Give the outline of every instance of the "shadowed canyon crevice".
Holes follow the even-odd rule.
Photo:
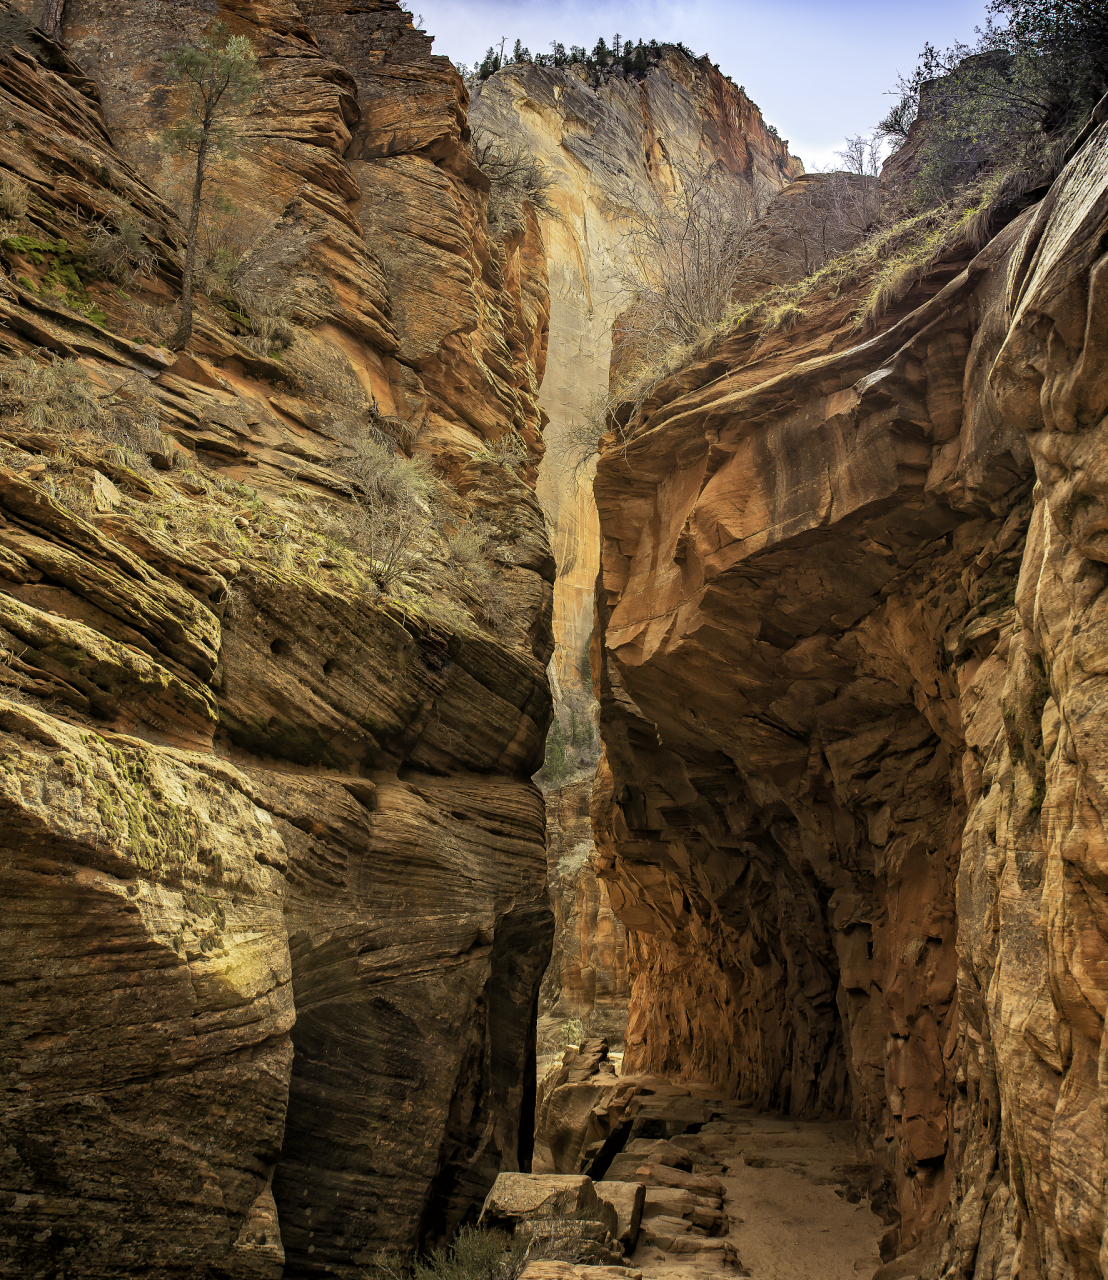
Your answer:
[[[685,176],[718,162],[728,184],[769,193],[781,189],[801,168],[784,143],[769,132],[755,103],[705,59],[692,61],[673,49],[637,80],[615,77],[593,86],[582,68],[509,67],[480,86],[469,114],[471,126],[480,134],[519,146],[538,158],[554,180],[549,199],[559,216],[542,221],[551,316],[546,369],[538,400],[549,419],[543,432],[548,448],[537,489],[553,525],[558,574],[555,590],[556,672],[561,683],[577,684],[593,625],[593,595],[599,543],[591,486],[592,466],[571,437],[597,413],[597,403],[607,391],[613,325],[628,301],[625,280],[627,211],[679,186]]]

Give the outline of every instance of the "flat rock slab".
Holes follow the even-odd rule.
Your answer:
[[[636,1267],[610,1266],[593,1266],[550,1260],[539,1260],[528,1263],[520,1275],[519,1280],[642,1280],[642,1271]]]
[[[607,1200],[601,1200],[591,1179],[584,1175],[529,1174],[515,1172],[500,1173],[484,1203],[478,1225],[504,1227],[511,1231],[519,1222],[556,1219],[564,1219],[602,1223],[615,1238],[618,1229],[617,1212]]]
[[[721,1197],[724,1192],[723,1183],[715,1177],[687,1172],[664,1165],[649,1163],[635,1167],[634,1177],[648,1185],[658,1185],[691,1191],[699,1195]]]
[[[663,1139],[654,1140],[648,1139],[633,1139],[624,1147],[624,1154],[639,1157],[641,1163],[656,1163],[690,1171],[692,1157],[689,1149],[675,1142]]]

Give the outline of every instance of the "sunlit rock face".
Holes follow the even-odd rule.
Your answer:
[[[646,205],[657,192],[671,191],[682,176],[718,161],[732,184],[772,194],[802,170],[799,162],[767,127],[756,104],[706,59],[693,60],[672,49],[639,80],[615,75],[592,86],[582,68],[507,67],[476,90],[469,118],[478,134],[524,146],[555,180],[549,196],[560,217],[542,220],[550,294],[550,328],[546,372],[539,399],[549,420],[545,433],[548,450],[537,489],[554,523],[558,578],[555,591],[556,670],[563,684],[578,685],[593,623],[593,597],[599,541],[590,460],[578,467],[581,456],[571,438],[575,428],[590,420],[607,390],[613,323],[628,301],[623,285],[628,207]]]
[[[595,485],[603,542],[594,655],[606,752],[593,802],[601,872],[629,935],[633,982],[626,1066],[714,1082],[745,1098],[801,1116],[850,1114],[889,1176],[901,1223],[885,1250],[920,1248],[918,1267],[937,1275],[1099,1276],[1103,1227],[1105,942],[1102,810],[1101,640],[1104,377],[1108,125],[1094,130],[1041,205],[1026,211],[977,255],[951,255],[867,341],[851,330],[842,298],[815,309],[791,334],[760,343],[739,333],[657,390],[624,446],[603,452]]]
[[[531,212],[501,241],[484,224],[488,183],[467,159],[466,88],[397,4],[230,3],[220,15],[255,43],[267,95],[244,122],[240,159],[217,174],[219,188],[255,218],[305,234],[313,249],[293,273],[295,337],[277,359],[202,312],[189,351],[174,356],[135,318],[130,299],[169,303],[179,292],[183,239],[164,196],[173,167],[153,141],[174,110],[157,52],[202,32],[217,10],[200,4],[119,5],[73,0],[65,6],[65,49],[42,42],[0,48],[1,164],[28,188],[36,236],[65,241],[80,263],[91,221],[134,215],[158,260],[152,276],[123,290],[92,282],[99,312],[77,313],[38,288],[43,257],[7,262],[19,282],[2,297],[0,366],[35,348],[81,364],[99,395],[135,378],[156,405],[158,470],[125,465],[97,437],[37,426],[19,411],[0,417],[0,868],[5,976],[2,1275],[359,1276],[379,1248],[404,1249],[448,1235],[502,1170],[530,1161],[538,988],[550,951],[543,798],[533,783],[548,725],[553,562],[531,482],[541,450],[539,403],[547,323],[545,252]],[[374,422],[398,422],[447,483],[451,527],[481,519],[506,620],[490,628],[439,552],[420,555],[388,594],[342,549],[307,555],[312,519],[346,487],[342,468]],[[481,448],[514,429],[530,449],[525,467],[505,466]],[[79,491],[92,495],[80,510],[58,497]]]

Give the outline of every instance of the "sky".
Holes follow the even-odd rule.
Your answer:
[[[548,52],[552,40],[592,47],[601,34],[609,44],[617,31],[623,38],[683,42],[698,56],[704,53],[745,90],[808,168],[835,166],[834,154],[848,136],[871,130],[896,100],[886,94],[895,88],[898,73],[910,74],[926,41],[944,47],[957,41],[971,42],[985,15],[985,0],[932,0],[924,5],[903,0],[846,0],[842,3],[795,0],[749,3],[744,0],[687,0],[681,4],[644,0],[545,0],[541,3],[514,3],[509,0],[407,0],[421,27],[435,38],[434,52],[468,64],[480,59],[488,46],[507,36],[509,50],[518,36],[532,53]]]

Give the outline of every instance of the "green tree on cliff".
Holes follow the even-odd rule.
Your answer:
[[[191,196],[187,216],[187,242],[179,325],[169,344],[173,350],[181,350],[191,338],[193,326],[193,295],[202,195],[213,165],[221,159],[236,158],[236,142],[241,133],[236,123],[255,101],[261,89],[255,51],[248,37],[230,35],[224,23],[215,23],[198,44],[185,44],[162,56],[178,92],[174,95],[181,109],[178,119],[160,135],[166,149],[193,163]]]
[[[1014,186],[1027,190],[1050,179],[1071,141],[1108,87],[1108,9],[1102,0],[989,0],[986,25],[973,45],[957,44],[942,51],[928,42],[911,77],[899,79],[899,100],[879,126],[897,144],[906,141],[910,128],[918,146],[911,195],[922,206],[938,205],[988,173],[1007,174]]]

